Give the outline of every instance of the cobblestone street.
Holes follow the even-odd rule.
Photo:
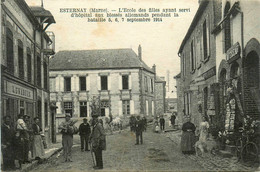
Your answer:
[[[193,160],[188,158],[181,153],[178,146],[163,134],[153,133],[150,128],[148,131],[143,133],[144,141],[144,145],[135,145],[135,135],[129,131],[124,131],[121,133],[107,136],[107,150],[103,152],[104,171],[116,170],[120,171],[139,170],[152,170],[161,171],[165,170],[172,171],[200,171],[207,170]],[[81,171],[92,170],[93,162],[92,164],[91,152],[81,152],[80,150],[78,137],[74,137],[73,158],[73,162],[68,163],[63,162],[63,159],[60,153],[60,156],[56,155],[50,159],[47,163],[39,165],[34,171],[50,171],[77,170]]]

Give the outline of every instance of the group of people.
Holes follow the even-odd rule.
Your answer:
[[[191,118],[190,117],[186,117],[185,120],[186,120],[182,127],[181,147],[181,150],[183,154],[194,154],[195,152],[195,144],[197,140],[196,139],[195,133],[196,129],[195,125],[191,122]],[[208,134],[209,124],[206,119],[208,119],[204,116],[201,123],[200,122],[199,131],[199,139],[200,143],[205,143],[208,138]]]
[[[84,123],[80,124],[79,129],[75,126],[76,121],[72,121],[70,114],[66,114],[65,119],[65,121],[60,124],[58,128],[59,128],[61,133],[62,133],[62,139],[63,153],[65,162],[72,162],[72,155],[73,135],[78,133],[79,130],[79,132],[81,143],[81,151],[91,151],[91,155],[93,152],[95,156],[95,160],[93,159],[94,163],[95,163],[93,167],[95,169],[103,169],[103,166],[102,151],[106,149],[106,141],[105,132],[103,127],[103,123],[101,119],[98,119],[98,115],[92,115],[91,124],[92,125],[89,124],[87,119],[85,118],[84,117],[83,122]]]
[[[12,118],[9,116],[3,116],[3,123],[1,129],[1,143],[3,162],[3,170],[14,170],[17,168],[21,168],[21,165],[25,163],[30,163],[31,161],[30,157],[33,159],[41,160],[44,156],[45,152],[43,143],[44,143],[42,130],[40,126],[40,119],[36,116],[32,125],[29,117],[31,116],[25,115],[18,115],[18,120],[14,123],[12,123]],[[19,165],[18,167],[14,164],[16,159]]]
[[[162,114],[161,116],[156,118],[154,124],[154,130],[157,134],[160,130],[163,131],[165,130],[165,122],[166,122],[164,117]],[[175,121],[176,117],[175,113],[173,113],[170,118],[169,123],[170,121],[169,126],[170,126],[174,127],[175,125]]]

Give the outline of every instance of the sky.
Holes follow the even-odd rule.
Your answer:
[[[176,92],[175,83],[173,77],[180,72],[180,59],[177,54],[182,41],[199,6],[198,0],[116,0],[43,0],[45,9],[51,12],[55,19],[56,23],[48,27],[47,31],[53,31],[55,35],[55,51],[57,52],[61,50],[78,50],[101,49],[131,48],[138,54],[138,45],[141,45],[142,49],[142,59],[150,68],[154,63],[157,68],[157,74],[166,78],[170,78],[169,85],[170,85],[168,97],[176,97],[175,90]],[[71,13],[61,13],[60,8],[107,8],[110,13],[113,10],[119,11],[119,8],[133,8],[137,10],[141,8],[149,9],[150,8],[158,8],[161,10],[164,8],[176,8],[177,10],[180,8],[190,9],[190,12],[178,12],[179,17],[175,17],[163,18],[163,22],[136,22],[132,23],[128,22],[106,22],[102,23],[92,22],[88,22],[86,18],[79,18],[71,17]],[[41,0],[25,0],[29,6],[41,6]],[[169,77],[167,77],[167,71],[169,71]]]

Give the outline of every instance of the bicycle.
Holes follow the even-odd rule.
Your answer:
[[[245,163],[253,162],[257,162],[259,154],[259,149],[257,143],[257,137],[252,137],[254,136],[254,131],[245,131],[243,127],[240,127],[239,130],[240,134],[241,132],[241,137],[236,141],[236,145],[237,155],[240,161],[241,160]],[[254,139],[256,140],[255,142]]]

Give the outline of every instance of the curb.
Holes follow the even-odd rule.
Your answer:
[[[23,172],[27,172],[35,168],[38,164],[39,160],[33,160],[31,164],[29,164],[21,169],[20,171]],[[57,149],[51,153],[50,152],[50,156],[49,154],[48,156],[44,158],[44,161],[46,161],[52,157],[52,156],[56,154],[62,150],[62,147],[61,147]]]

